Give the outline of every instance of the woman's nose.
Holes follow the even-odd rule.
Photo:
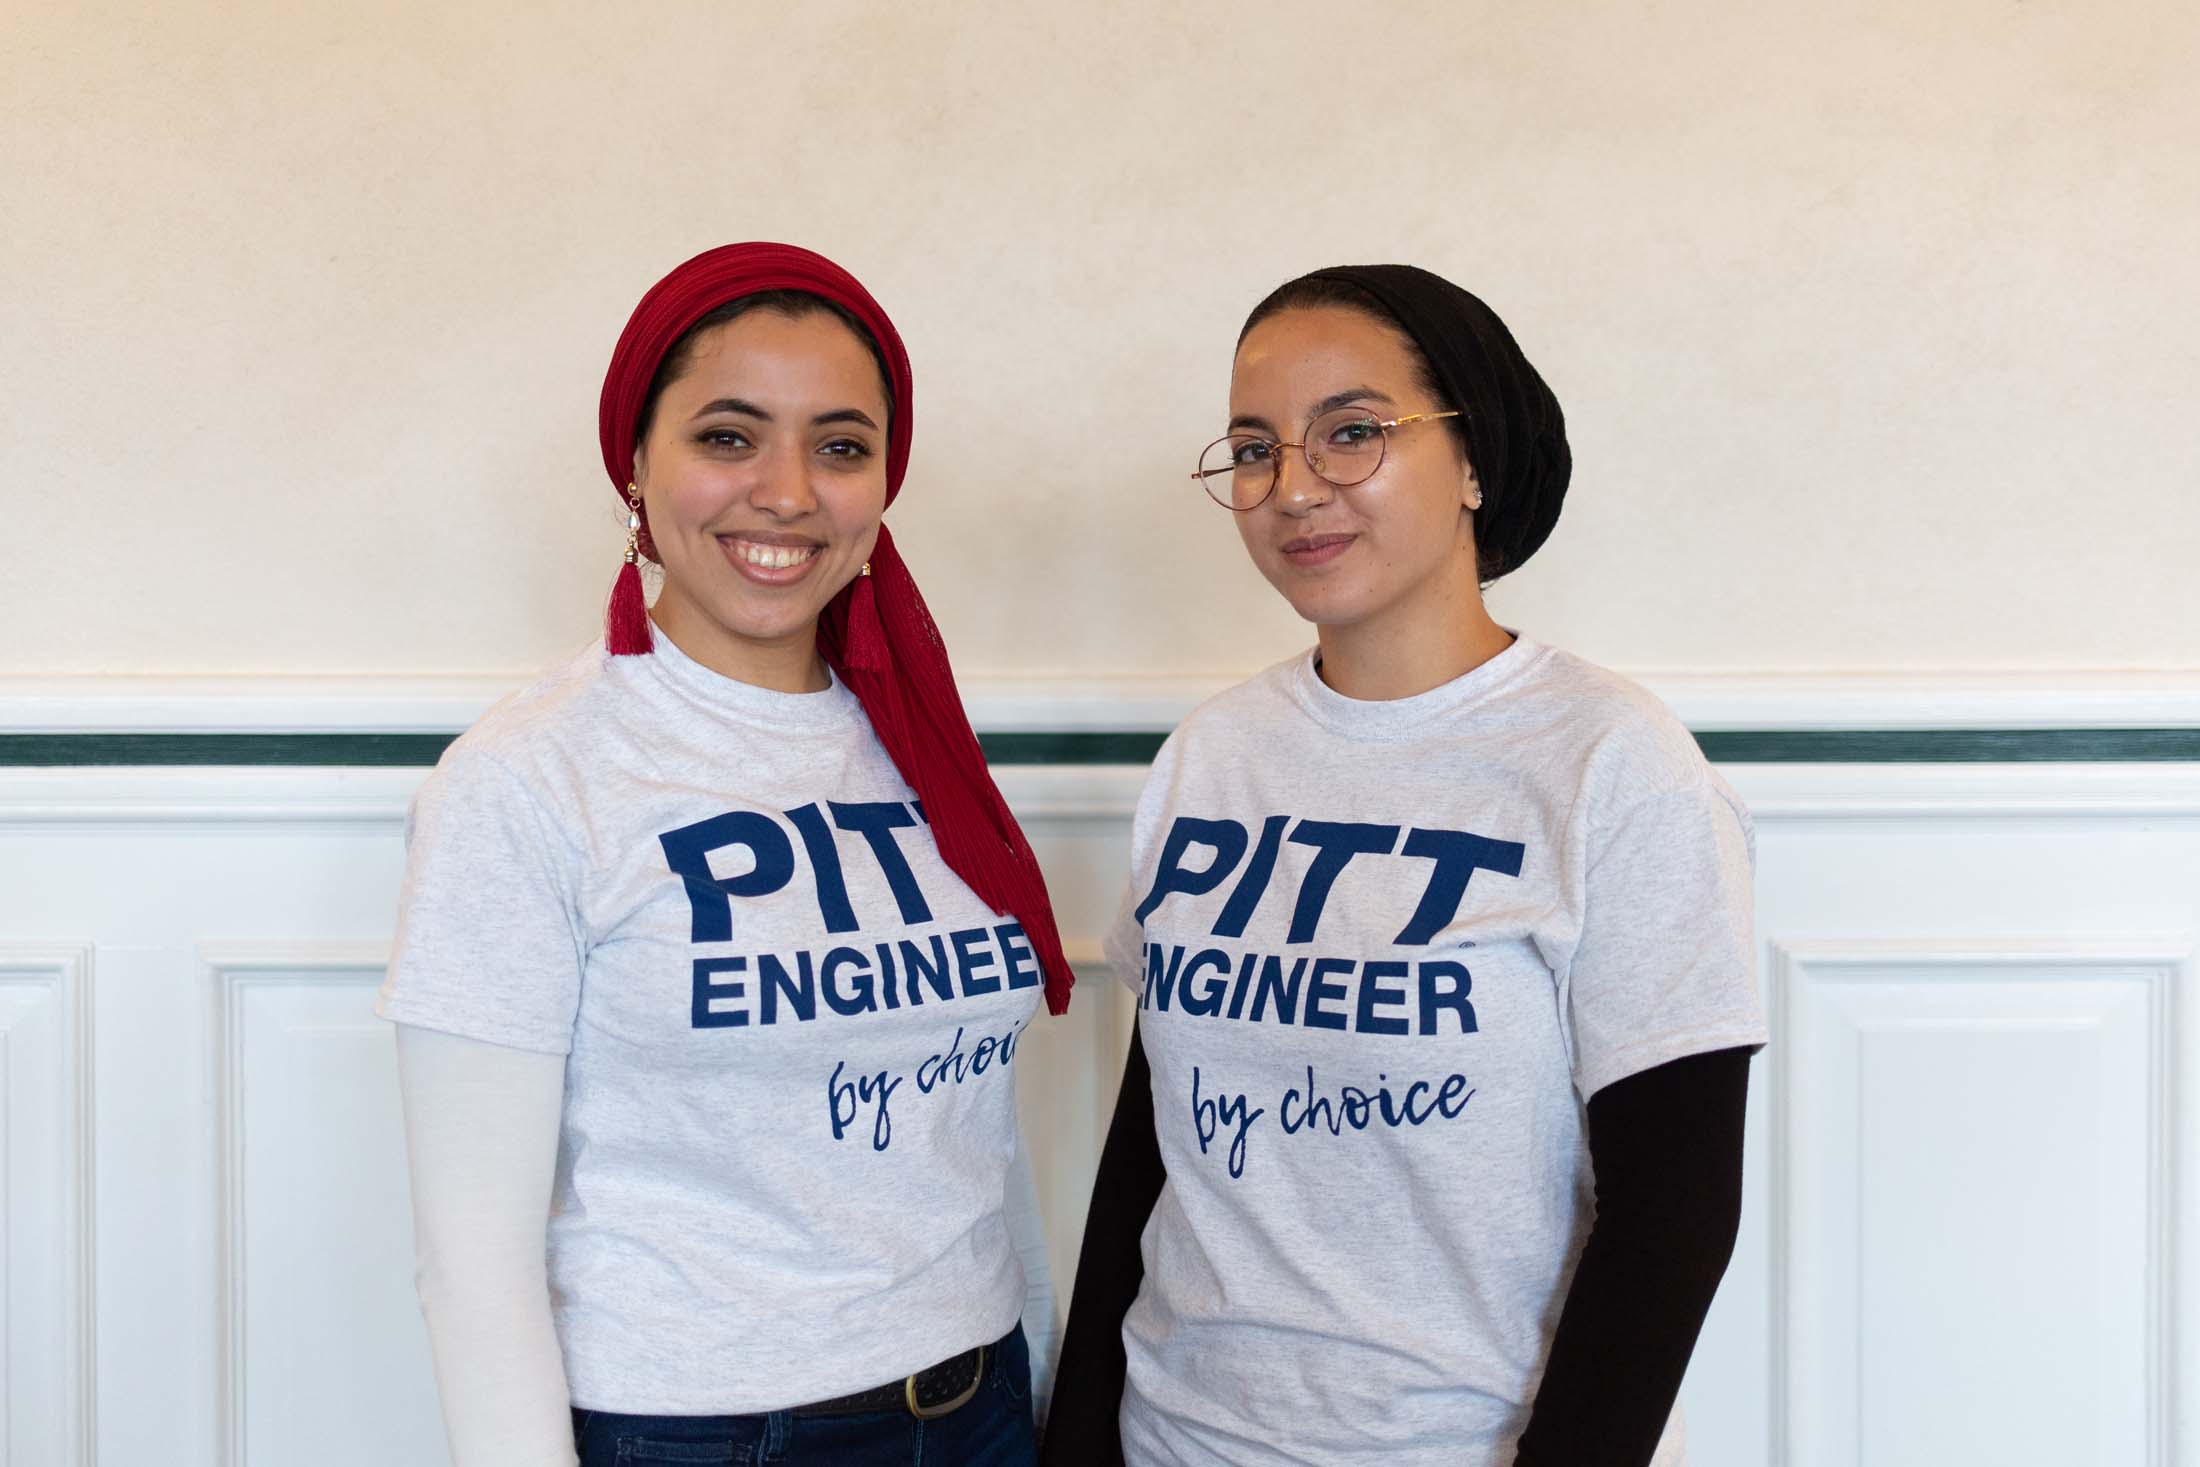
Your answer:
[[[762,511],[782,519],[798,518],[816,507],[817,499],[810,483],[806,456],[794,451],[774,451],[763,456],[748,496],[752,505]]]
[[[1279,509],[1288,514],[1301,515],[1327,502],[1334,488],[1310,467],[1303,449],[1295,450],[1295,446],[1282,446],[1277,451],[1273,496]]]

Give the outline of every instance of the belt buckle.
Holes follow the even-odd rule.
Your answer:
[[[986,1347],[981,1345],[977,1351],[977,1360],[969,1385],[950,1400],[935,1406],[927,1407],[920,1403],[917,1394],[917,1376],[913,1374],[904,1378],[905,1399],[909,1412],[919,1420],[929,1420],[949,1414],[966,1404],[974,1397],[984,1377]]]

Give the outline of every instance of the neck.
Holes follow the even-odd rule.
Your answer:
[[[757,639],[738,636],[688,606],[682,598],[662,596],[650,614],[657,635],[668,637],[679,651],[698,664],[733,680],[775,692],[806,693],[822,692],[831,686],[831,676],[817,648],[815,620],[781,638]]]
[[[1515,639],[1488,615],[1472,575],[1431,586],[1427,592],[1351,624],[1319,626],[1320,675],[1325,684],[1345,696],[1365,701],[1385,701],[1414,696],[1456,679],[1505,650]]]

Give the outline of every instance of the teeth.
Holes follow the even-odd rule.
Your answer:
[[[744,561],[763,568],[785,568],[802,563],[814,555],[817,547],[773,546],[744,541],[736,541],[738,552]]]

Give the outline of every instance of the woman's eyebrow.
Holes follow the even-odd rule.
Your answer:
[[[698,419],[722,412],[741,414],[767,423],[774,421],[773,415],[762,407],[744,399],[728,397],[716,399],[702,406],[692,417]],[[859,424],[877,431],[877,424],[868,414],[854,407],[847,407],[818,414],[812,420],[814,426],[845,422]]]
[[[1329,395],[1313,406],[1309,415],[1310,419],[1359,401],[1369,401],[1395,406],[1395,400],[1386,394],[1366,386],[1360,386]]]
[[[1314,405],[1308,415],[1310,421],[1336,409],[1357,402],[1373,402],[1395,407],[1396,401],[1387,394],[1365,386],[1361,386],[1331,394]],[[1234,433],[1242,427],[1273,436],[1276,430],[1267,420],[1253,415],[1240,415],[1231,419],[1226,431]]]
[[[763,408],[743,399],[729,397],[716,399],[699,408],[692,417],[697,419],[719,412],[730,412],[749,416],[765,422],[773,421],[772,415]]]

